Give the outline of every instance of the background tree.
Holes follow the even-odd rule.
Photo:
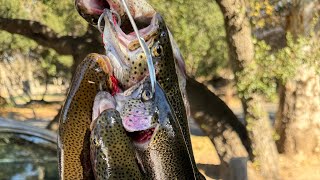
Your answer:
[[[296,0],[291,3],[286,18],[287,42],[288,46],[279,52],[278,57],[284,61],[288,60],[296,65],[291,72],[290,77],[286,79],[282,82],[279,95],[280,99],[276,127],[278,133],[280,137],[277,143],[279,151],[289,155],[298,154],[311,155],[309,154],[320,153],[320,97],[320,90],[319,63],[320,54],[319,34],[316,28],[319,23],[319,19],[315,16],[320,13],[320,1],[315,1]]]
[[[18,36],[4,33],[6,37],[11,36],[16,40],[17,47],[12,49],[20,48],[27,52],[32,48],[29,43],[33,45],[33,48],[38,45],[43,47],[50,48],[60,55],[72,55],[74,67],[89,53],[93,51],[103,53],[103,46],[97,46],[97,44],[101,43],[101,39],[95,28],[87,25],[87,24],[77,13],[74,8],[72,1],[64,1],[57,4],[53,1],[35,1],[29,0],[21,2],[17,1],[1,0],[1,17],[0,19],[1,29],[14,34],[19,34],[30,39],[28,39]],[[5,44],[9,44],[8,38],[2,38]]]
[[[319,1],[307,1],[303,0],[291,1],[281,1],[277,2],[264,0],[258,1],[251,1],[251,22],[255,28],[255,33],[260,32],[255,36],[266,41],[256,41],[256,60],[264,78],[264,91],[269,97],[274,95],[278,89],[279,104],[275,125],[276,133],[277,145],[279,152],[290,155],[297,154],[302,154],[309,155],[319,152],[319,115],[320,111],[319,104],[319,46],[320,46],[319,39]]]
[[[230,60],[237,84],[238,93],[241,99],[245,115],[246,121],[253,147],[253,152],[255,156],[255,163],[259,168],[262,175],[268,179],[278,179],[279,176],[278,171],[278,153],[274,142],[272,138],[272,127],[267,112],[266,112],[263,104],[264,100],[256,85],[257,85],[257,71],[256,64],[254,60],[254,49],[251,34],[251,29],[249,21],[246,15],[246,5],[244,1],[238,0],[217,0],[224,17],[227,39],[229,50]]]

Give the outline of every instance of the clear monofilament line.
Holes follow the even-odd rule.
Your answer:
[[[122,3],[127,14],[129,18],[131,24],[138,39],[139,43],[143,50],[145,54],[147,59],[148,69],[150,77],[151,85],[152,89],[152,93],[156,92],[155,91],[156,76],[151,53],[144,39],[140,36],[139,31],[131,14],[125,1],[126,0],[122,0]]]

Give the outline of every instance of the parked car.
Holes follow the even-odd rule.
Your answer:
[[[23,122],[1,118],[0,116],[0,180],[5,179],[17,180],[42,179],[49,180],[58,179],[58,161],[56,140],[57,135],[50,131],[29,125]]]

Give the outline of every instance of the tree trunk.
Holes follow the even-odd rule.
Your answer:
[[[254,69],[248,71],[249,66],[254,67],[254,51],[251,36],[251,28],[247,17],[246,16],[246,9],[245,2],[240,0],[218,0],[217,2],[224,16],[230,59],[233,71],[235,75],[237,83],[250,78],[245,77],[251,77],[255,75]],[[247,123],[247,127],[252,142],[252,146],[255,157],[254,162],[258,167],[262,175],[267,179],[278,179],[278,153],[274,142],[272,138],[272,128],[266,111],[264,106],[263,99],[259,93],[253,93],[240,97],[242,102]],[[238,76],[243,73],[243,76]]]
[[[277,144],[279,151],[288,155],[300,154],[303,155],[308,155],[316,153],[320,154],[320,81],[319,74],[317,74],[315,68],[305,63],[301,66],[297,67],[296,74],[284,84],[280,90],[280,99],[279,108],[277,113],[276,128],[278,135],[279,133],[280,138],[277,142]],[[319,2],[312,1],[310,2],[305,2],[294,4],[287,18],[287,31],[291,33],[295,39],[301,36],[308,35],[312,29],[310,25],[317,4],[319,7]]]
[[[317,76],[315,69],[305,65],[299,69],[295,77],[287,82],[281,89],[280,96],[280,101],[277,121],[276,124],[276,128],[280,138],[277,142],[278,148],[280,152],[290,155],[299,154],[309,155],[313,153],[320,153],[320,83],[319,85],[320,79],[318,74]]]
[[[10,103],[16,106],[17,104],[14,97],[13,93],[11,89],[12,86],[10,84],[9,76],[7,75],[8,73],[5,67],[4,68],[2,64],[0,64],[0,75],[3,81],[5,87],[9,96]]]

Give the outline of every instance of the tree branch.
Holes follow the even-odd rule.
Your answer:
[[[188,78],[186,87],[192,116],[199,125],[203,131],[207,134],[214,145],[221,161],[221,166],[220,164],[222,179],[247,179],[246,168],[247,156],[252,160],[253,156],[251,146],[251,142],[249,138],[245,127],[237,118],[228,106],[217,96],[208,89],[202,84],[191,78]]]
[[[47,26],[40,23],[40,22],[28,20],[18,19],[13,19],[0,17],[0,29],[6,31],[10,33],[19,34],[27,37],[34,40],[35,41],[40,45],[51,48],[57,51],[57,53],[58,53],[62,55],[68,55],[72,54],[74,50],[73,47],[74,42],[77,41],[78,37],[66,36],[60,36],[55,32]]]
[[[234,138],[232,141],[236,141],[240,140],[240,143],[234,143],[238,145],[229,148],[234,151],[230,153],[235,153],[235,148],[241,149],[237,146],[242,143],[248,153],[250,158],[253,158],[251,146],[251,142],[248,136],[247,131],[244,125],[240,122],[236,116],[228,106],[217,96],[212,92],[204,85],[198,82],[194,79],[189,77],[187,80],[187,84],[186,88],[190,105],[191,115],[199,125],[204,132],[209,136],[212,142],[216,145],[215,141],[216,138],[221,139],[228,139],[228,137],[223,137],[226,135],[225,131],[233,131],[237,133],[238,139]],[[231,140],[224,142],[231,143]],[[228,144],[231,146],[233,144]],[[228,152],[223,152],[224,154]],[[231,157],[234,155],[230,155]]]

